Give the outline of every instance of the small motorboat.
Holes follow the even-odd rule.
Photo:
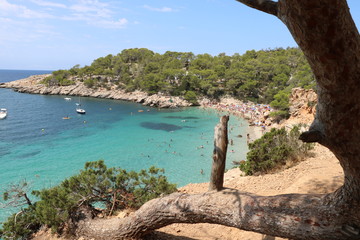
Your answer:
[[[7,115],[7,109],[5,108],[1,108],[0,111],[0,119],[5,119]]]
[[[72,98],[68,97],[63,98],[67,101],[71,101],[71,99]]]

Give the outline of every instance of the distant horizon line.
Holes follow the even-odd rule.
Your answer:
[[[1,72],[1,70],[14,71],[49,71],[53,72],[54,71],[58,71],[56,70],[48,70],[44,69],[46,70],[42,69],[0,69]]]

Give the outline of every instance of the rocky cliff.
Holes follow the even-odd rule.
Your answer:
[[[290,112],[290,123],[293,119],[293,121],[304,123],[310,123],[314,118],[316,112],[317,96],[316,92],[312,89],[294,88],[292,91],[289,99],[290,105],[289,114]]]

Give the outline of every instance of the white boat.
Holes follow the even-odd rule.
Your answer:
[[[66,97],[64,98],[66,101],[70,101],[72,99],[70,97]]]
[[[79,98],[79,103],[76,103],[77,106],[76,111],[77,113],[81,114],[85,114],[86,113],[85,109],[81,108],[80,97]]]
[[[76,112],[80,114],[84,114],[87,112],[85,110],[79,107],[77,109],[76,107]]]
[[[1,108],[0,111],[0,119],[5,119],[7,115],[7,109],[3,108]]]

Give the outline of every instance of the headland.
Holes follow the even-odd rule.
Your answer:
[[[137,91],[129,92],[118,88],[114,85],[110,88],[105,88],[101,87],[95,88],[89,88],[80,81],[75,81],[75,84],[66,86],[47,86],[41,83],[45,78],[52,74],[44,74],[42,75],[34,75],[26,78],[4,83],[0,83],[0,88],[10,88],[18,92],[23,93],[49,95],[54,95],[75,96],[101,98],[128,101],[139,103],[143,105],[160,108],[170,108],[189,107],[195,105],[182,98],[184,97],[166,95],[162,93],[152,94],[151,95],[145,92],[136,90]],[[256,104],[249,101],[247,102],[224,96],[217,100],[205,98],[199,99],[199,106],[206,108],[211,108],[216,109],[219,113],[235,115],[248,121],[250,128],[248,133],[252,140],[260,137],[265,130],[273,124],[271,118],[269,117],[272,110],[269,105],[260,104]]]

